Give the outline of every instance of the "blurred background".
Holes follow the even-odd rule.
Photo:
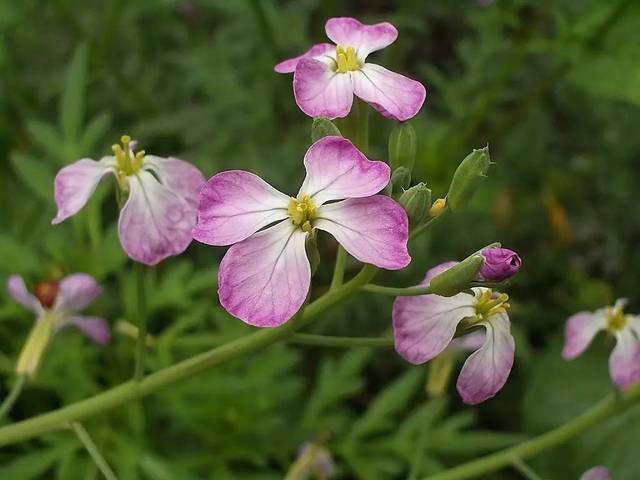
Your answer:
[[[489,144],[495,164],[465,214],[451,215],[410,247],[415,262],[405,271],[377,277],[377,282],[404,287],[420,281],[428,268],[444,260],[460,259],[495,240],[520,253],[525,264],[509,290],[518,353],[513,373],[503,392],[479,407],[464,407],[455,391],[455,375],[444,397],[429,398],[425,391],[427,367],[410,367],[390,349],[341,349],[279,344],[85,423],[121,479],[281,479],[305,441],[321,441],[334,457],[336,479],[418,479],[564,423],[612,390],[607,371],[608,339],[598,338],[586,356],[569,363],[559,357],[565,318],[575,311],[600,307],[627,296],[631,313],[639,310],[640,205],[637,201],[640,176],[640,2],[618,0],[488,1],[150,0],[144,1],[0,0],[0,282],[15,272],[24,276],[31,288],[45,280],[81,270],[99,278],[106,290],[90,311],[116,322],[133,318],[135,295],[132,268],[118,244],[112,180],[104,181],[81,214],[54,228],[53,178],[57,169],[82,157],[101,158],[124,132],[139,140],[140,147],[160,156],[177,156],[197,164],[207,177],[228,168],[253,170],[282,191],[294,194],[303,177],[302,158],[310,143],[310,120],[294,104],[290,76],[274,74],[272,65],[325,40],[323,23],[332,16],[354,16],[366,23],[390,21],[401,31],[397,42],[370,60],[423,81],[429,94],[422,112],[411,121],[420,139],[414,181],[425,181],[437,197],[445,195],[453,171],[470,150]],[[148,355],[148,369],[156,370],[251,331],[217,307],[216,266],[225,250],[193,244],[185,255],[164,262],[148,274],[149,324],[157,342]],[[28,386],[10,415],[13,422],[85,398],[130,378],[134,340],[116,331],[110,345],[100,348],[69,331],[57,336],[35,381]],[[608,465],[615,480],[639,478],[640,408],[636,408],[571,442],[530,462],[544,479],[573,479],[595,464]],[[95,467],[72,432],[61,431],[0,450],[0,479],[98,479]],[[374,336],[389,334],[391,299],[361,294],[317,321],[308,331],[333,335]],[[34,320],[2,291],[0,295],[0,393],[3,397],[12,381],[16,358]],[[371,114],[371,158],[385,159],[392,122]],[[314,281],[314,296],[322,292],[329,283],[336,243],[321,237],[322,264]],[[486,479],[522,479],[517,472],[506,469]]]

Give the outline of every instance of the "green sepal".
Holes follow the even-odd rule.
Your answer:
[[[469,284],[477,279],[479,271],[484,263],[484,258],[478,254],[474,254],[451,268],[433,278],[430,282],[429,286],[432,293],[442,296],[449,297],[455,295],[468,288]]]

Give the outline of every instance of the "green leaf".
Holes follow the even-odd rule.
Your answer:
[[[101,113],[92,119],[88,124],[82,133],[80,143],[81,151],[86,152],[91,152],[95,150],[99,141],[103,138],[111,126],[112,118],[109,113]]]
[[[74,141],[78,136],[84,115],[85,105],[85,94],[87,78],[88,60],[88,48],[86,44],[81,44],[76,49],[66,74],[66,80],[60,106],[60,121],[62,126],[62,130],[67,140]]]
[[[4,234],[0,234],[0,269],[8,274],[26,274],[39,272],[41,269],[41,263],[38,254],[22,243]]]
[[[69,443],[65,443],[57,447],[41,450],[37,450],[27,454],[23,454],[17,457],[17,459],[0,467],[0,478],[4,479],[19,480],[36,480],[44,477],[43,476],[60,458],[66,455],[69,450],[75,449],[75,445]]]
[[[33,142],[43,149],[48,158],[55,158],[59,164],[67,163],[66,159],[67,153],[67,146],[59,131],[53,126],[45,122],[37,120],[29,120],[26,125],[30,138]]]
[[[51,168],[45,163],[25,154],[18,152],[12,152],[10,159],[14,170],[23,183],[36,195],[47,202],[53,201],[53,190],[55,174]]]

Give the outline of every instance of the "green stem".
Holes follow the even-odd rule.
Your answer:
[[[340,245],[338,246],[332,280],[330,286],[330,291],[342,285],[343,284],[345,267],[347,256],[346,250]]]
[[[527,480],[543,480],[532,468],[520,459],[513,459],[512,464],[517,471]]]
[[[104,458],[86,430],[79,422],[72,422],[70,425],[83,445],[94,461],[97,467],[107,480],[117,480],[117,478],[112,470]]]
[[[440,215],[431,219],[425,223],[421,225],[412,231],[409,236],[409,240],[412,240],[416,238],[421,235],[434,225],[438,224],[441,220],[447,213],[448,209],[445,208]]]
[[[431,293],[429,286],[419,286],[402,288],[390,287],[372,284],[367,284],[362,287],[363,291],[389,296],[414,296],[425,295]]]
[[[178,382],[192,377],[212,367],[260,349],[289,337],[298,329],[310,322],[311,320],[358,291],[360,287],[370,281],[378,270],[370,265],[365,265],[357,275],[341,287],[327,293],[308,305],[301,314],[281,327],[272,329],[263,329],[187,359],[149,375],[139,382],[130,381],[94,396],[42,415],[0,428],[0,446],[6,445],[28,439],[58,428],[71,422],[85,419],[99,414],[103,415],[106,411],[166,388]]]
[[[298,333],[292,335],[287,342],[298,344],[331,347],[393,347],[394,343],[393,338],[389,337],[350,337],[330,336]]]
[[[21,375],[16,378],[14,385],[0,407],[0,419],[2,419],[11,409],[22,391],[27,379],[26,375]]]
[[[134,268],[136,280],[136,314],[138,325],[138,332],[136,353],[135,362],[134,378],[137,382],[141,381],[144,375],[147,337],[147,322],[145,282],[145,268],[143,264],[136,263]]]
[[[566,442],[615,415],[626,410],[640,401],[640,383],[621,395],[612,394],[607,397],[591,408],[571,421],[559,427],[520,444],[428,477],[428,480],[461,480],[481,477],[488,473],[496,471],[513,464],[514,459],[526,459]]]

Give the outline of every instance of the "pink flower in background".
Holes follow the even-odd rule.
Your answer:
[[[611,478],[608,469],[602,466],[596,466],[583,473],[579,480],[611,480]]]
[[[57,224],[78,213],[84,206],[105,174],[110,173],[116,176],[121,191],[129,194],[120,214],[118,230],[122,248],[131,259],[147,265],[153,265],[170,256],[182,253],[192,241],[191,231],[195,225],[198,193],[205,179],[198,169],[186,162],[175,158],[165,158],[149,155],[145,156],[144,151],[134,153],[129,137],[123,136],[123,146],[113,145],[114,155],[105,157],[98,161],[84,158],[60,170],[55,178],[55,196],[58,212],[52,223]]]
[[[304,158],[306,177],[296,198],[283,194],[252,173],[237,170],[222,172],[210,178],[201,190],[197,222],[193,238],[207,244],[219,246],[232,245],[221,262],[218,275],[220,303],[229,313],[249,324],[261,327],[275,327],[289,320],[303,304],[309,291],[311,272],[305,248],[307,235],[317,229],[330,233],[355,259],[390,270],[401,269],[411,261],[407,248],[408,232],[408,218],[401,206],[388,197],[376,194],[387,185],[390,175],[389,167],[383,162],[369,160],[346,139],[339,137],[324,137],[310,147]]]
[[[616,345],[609,358],[609,367],[611,378],[616,385],[625,389],[640,380],[640,317],[623,313],[626,300],[620,298],[613,307],[607,307],[591,312],[580,312],[573,315],[567,320],[565,332],[565,343],[561,354],[567,360],[575,358],[584,352],[599,331],[606,331],[616,338]]]
[[[509,308],[508,295],[498,293],[486,288],[472,288],[473,294],[463,292],[450,297],[444,297],[433,294],[410,297],[399,297],[394,301],[392,316],[396,352],[412,364],[422,364],[436,357],[452,343],[462,341],[453,339],[458,325],[462,323],[465,327],[482,326],[486,331],[482,345],[466,360],[457,381],[457,389],[465,403],[476,404],[494,396],[504,385],[509,375],[514,361],[515,343],[510,331],[510,320],[505,311]],[[446,262],[429,270],[422,285],[428,285],[434,277],[455,265],[457,262]],[[472,343],[477,341],[477,336],[469,337]]]
[[[370,25],[364,25],[351,17],[330,18],[326,23],[325,30],[327,35],[336,45],[325,43],[315,45],[304,54],[277,64],[274,69],[279,73],[294,73],[293,86],[296,102],[303,112],[312,117],[327,117],[331,119],[346,116],[351,109],[354,94],[368,103],[385,117],[400,121],[405,121],[415,116],[420,109],[426,97],[425,87],[420,83],[378,65],[365,62],[369,54],[387,47],[396,40],[398,33],[395,27],[387,22]]]

